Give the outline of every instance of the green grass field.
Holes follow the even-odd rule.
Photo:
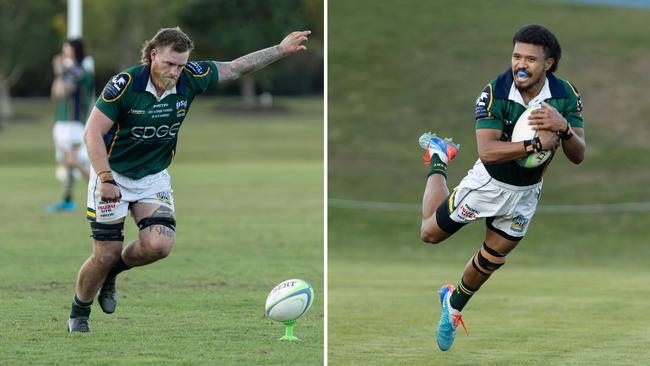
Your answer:
[[[60,184],[55,180],[51,136],[51,110],[48,101],[17,101],[17,122],[6,124],[0,134],[0,190],[4,192],[1,206],[0,271],[0,364],[5,365],[274,365],[289,364],[322,365],[323,361],[323,149],[322,98],[279,100],[289,108],[285,113],[236,114],[220,112],[215,106],[223,101],[198,98],[182,129],[177,157],[170,170],[173,178],[178,224],[176,245],[170,257],[158,263],[126,272],[118,278],[119,307],[114,315],[105,315],[95,303],[91,318],[92,334],[67,334],[66,323],[78,268],[92,250],[85,210],[67,214],[44,214],[44,206],[60,198]],[[286,343],[276,340],[284,334],[283,326],[263,316],[266,296],[274,285],[288,278],[304,278],[314,286],[316,297],[312,308],[294,329],[301,342]],[[79,181],[75,190],[78,203],[85,207],[85,183]],[[138,234],[134,222],[127,220],[126,239],[131,240]]]
[[[426,176],[417,139],[422,132],[433,130],[462,144],[463,151],[448,169],[449,185],[455,186],[477,158],[473,114],[476,97],[486,83],[509,66],[512,35],[521,25],[534,22],[545,24],[558,36],[564,51],[557,75],[572,81],[582,93],[585,109],[587,155],[584,163],[575,167],[562,156],[555,158],[545,178],[540,206],[630,203],[648,202],[647,183],[650,177],[647,121],[648,103],[642,102],[650,77],[644,65],[650,57],[646,24],[650,11],[565,4],[555,1],[415,1],[387,2],[334,0],[329,2],[329,198],[413,204],[421,201]],[[482,243],[485,230],[483,222],[470,225],[439,246],[424,245],[419,239],[420,216],[417,209],[385,211],[342,208],[335,205],[329,207],[329,289],[328,360],[333,365],[648,365],[650,291],[647,266],[650,211],[536,214],[526,238],[465,308],[464,319],[469,328],[469,336],[460,329],[454,347],[446,354],[437,349],[434,334],[441,310],[434,297],[442,283],[458,283],[465,264]]]

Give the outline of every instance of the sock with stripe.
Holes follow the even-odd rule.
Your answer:
[[[91,307],[93,300],[89,302],[84,302],[78,299],[76,293],[73,298],[70,316],[70,318],[76,318],[80,316],[88,317],[91,311]]]
[[[478,289],[474,289],[468,286],[464,282],[462,278],[455,290],[452,294],[450,300],[450,304],[452,308],[461,311],[465,306],[472,296]]]
[[[440,174],[444,177],[447,178],[446,174],[447,164],[443,162],[437,154],[433,154],[430,159],[429,166],[429,170],[427,176],[428,177],[434,174]]]

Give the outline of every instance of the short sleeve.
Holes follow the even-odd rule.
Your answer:
[[[569,82],[568,83],[571,89],[570,97],[568,103],[565,117],[572,128],[573,127],[580,128],[584,128],[584,121],[582,112],[583,110],[583,106],[580,94],[575,86]]]
[[[486,128],[503,130],[503,122],[495,111],[493,101],[492,84],[488,84],[481,92],[477,98],[475,106],[476,129]]]
[[[115,122],[116,122],[121,114],[124,103],[123,102],[125,92],[132,82],[132,78],[130,74],[126,72],[122,72],[109,80],[102,92],[96,103],[96,107],[106,115],[110,119]]]
[[[184,68],[187,74],[188,85],[192,90],[194,94],[199,94],[205,92],[209,87],[217,82],[219,78],[218,71],[216,65],[213,61],[189,61]]]

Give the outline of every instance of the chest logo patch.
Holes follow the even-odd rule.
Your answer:
[[[182,117],[186,115],[188,104],[187,100],[178,100],[176,104],[176,116],[178,117]]]
[[[102,100],[106,102],[112,102],[118,99],[122,96],[124,92],[127,88],[131,80],[131,75],[125,72],[117,75],[112,78],[106,85],[102,93]]]

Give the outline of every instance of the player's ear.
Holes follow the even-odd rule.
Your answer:
[[[552,67],[555,61],[553,58],[550,57],[546,59],[544,63],[544,69],[545,71],[549,71]]]
[[[151,59],[153,60],[154,58],[157,54],[157,50],[155,47],[151,49],[150,54]]]

